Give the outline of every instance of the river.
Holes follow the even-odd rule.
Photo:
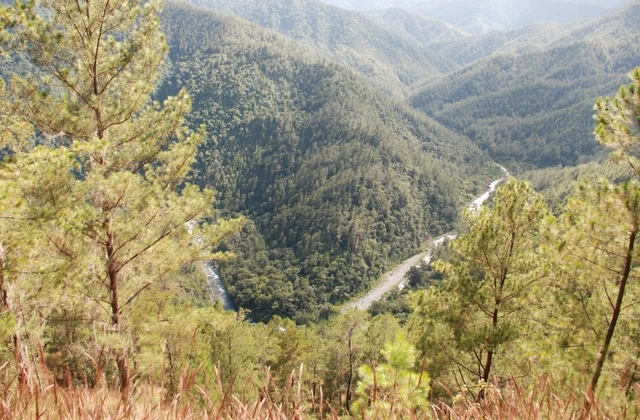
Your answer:
[[[427,251],[415,255],[407,259],[390,271],[383,275],[382,281],[365,295],[349,302],[343,306],[342,311],[345,312],[351,309],[367,310],[373,303],[379,300],[387,293],[391,291],[395,288],[403,289],[406,282],[405,276],[411,268],[423,264],[430,264],[432,256],[432,251],[443,244],[445,240],[450,240],[455,239],[457,235],[454,233],[449,233],[439,237],[432,241]],[[504,172],[505,176],[490,183],[484,193],[476,198],[469,204],[468,209],[473,211],[475,209],[479,210],[495,191],[498,185],[510,176],[509,172],[502,166],[500,168]]]
[[[383,276],[383,281],[365,295],[348,303],[343,306],[343,312],[353,308],[364,310],[368,309],[373,303],[381,299],[387,293],[396,288],[404,289],[406,281],[405,276],[412,267],[431,263],[432,251],[443,244],[445,240],[451,240],[456,238],[456,233],[450,233],[441,236],[432,241],[428,250],[415,255],[407,259]],[[220,301],[226,310],[238,310],[227,291],[219,273],[211,262],[204,262],[203,268],[212,291],[214,301]],[[493,193],[499,184],[509,177],[509,173],[503,166],[501,168],[505,176],[490,183],[486,191],[471,202],[468,210],[480,209]],[[186,224],[191,234],[196,223],[192,221]],[[197,243],[202,244],[202,238],[195,237],[194,239]]]
[[[227,291],[218,271],[211,261],[207,261],[203,263],[203,269],[212,291],[213,301],[220,301],[224,309],[229,310],[237,310],[237,308]],[[189,221],[187,225],[189,233],[193,236],[193,229],[196,223],[195,221]],[[196,236],[194,240],[197,244],[202,245],[202,238]]]

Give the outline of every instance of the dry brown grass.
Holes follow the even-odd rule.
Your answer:
[[[499,388],[495,386],[487,386],[485,397],[481,401],[471,398],[455,398],[453,405],[439,404],[433,406],[434,417],[444,419],[488,419],[513,420],[574,419],[578,420],[597,419],[639,419],[640,409],[638,402],[640,395],[640,387],[636,385],[632,390],[635,394],[635,398],[631,400],[627,406],[621,406],[604,403],[596,398],[589,398],[589,409],[585,411],[585,399],[583,394],[560,395],[554,392],[553,382],[547,378],[540,378],[531,390],[521,388],[517,381],[511,381],[506,385]]]
[[[140,380],[129,385],[126,392],[119,392],[101,380],[97,387],[81,386],[60,386],[44,365],[36,369],[32,367],[21,376],[22,380],[16,374],[0,391],[0,419],[223,419],[267,419],[342,418],[338,411],[323,401],[322,391],[316,400],[304,401],[295,371],[291,374],[289,384],[276,402],[268,390],[273,389],[273,379],[267,371],[267,381],[258,391],[258,401],[243,401],[233,393],[233,385],[225,389],[219,379],[212,393],[220,397],[212,398],[209,392],[196,385],[197,369],[184,369],[177,392],[172,398],[167,398],[166,390],[162,387]],[[419,412],[396,406],[389,412],[380,412],[372,414],[354,413],[357,418],[378,419],[471,419],[537,420],[542,419],[610,419],[639,418],[639,406],[618,407],[593,399],[590,411],[586,416],[583,409],[584,399],[578,395],[563,397],[553,392],[552,382],[542,378],[532,390],[522,389],[515,380],[500,388],[487,386],[485,398],[480,401],[464,397],[455,398],[453,404],[438,403]],[[640,398],[640,386],[632,389],[636,394],[635,405]],[[0,368],[0,374],[6,369],[6,365]]]

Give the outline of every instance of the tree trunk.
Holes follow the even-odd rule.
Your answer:
[[[482,376],[482,380],[485,386],[488,383],[492,366],[494,353],[493,347],[492,349],[488,350],[486,361],[484,367]],[[492,325],[494,329],[497,326],[499,317],[499,311],[498,307],[499,303],[496,303],[493,314],[492,321]],[[478,395],[477,399],[482,400],[485,396],[485,388],[483,388]]]
[[[11,309],[8,295],[8,291],[5,282],[4,271],[6,264],[6,255],[4,247],[0,241],[0,297],[2,301],[1,313]]]
[[[351,393],[352,384],[353,378],[353,366],[354,360],[352,336],[353,336],[353,330],[351,330],[348,337],[349,355],[349,368],[347,386],[345,405],[348,413],[350,411]]]
[[[600,350],[598,359],[595,370],[592,377],[588,392],[585,398],[584,406],[585,410],[585,416],[589,413],[591,406],[592,399],[594,395],[602,372],[603,366],[608,355],[610,346],[621,311],[626,287],[630,274],[633,258],[633,253],[635,244],[635,240],[638,232],[638,227],[634,225],[634,229],[630,234],[625,261],[625,265],[620,282],[618,293],[611,320],[609,324],[605,338]]]
[[[116,355],[116,362],[118,370],[120,390],[125,397],[128,393],[130,381],[130,377],[128,364],[128,360],[125,353],[123,352]]]
[[[109,283],[109,288],[111,312],[111,321],[114,332],[121,334],[120,315],[121,308],[119,304],[119,269],[118,264],[115,258],[116,248],[116,242],[115,237],[111,229],[110,220],[107,224],[107,242],[106,246],[107,250],[107,272]],[[116,359],[116,363],[118,371],[119,383],[120,390],[125,394],[128,389],[130,380],[130,376],[126,353],[126,349],[119,350]]]

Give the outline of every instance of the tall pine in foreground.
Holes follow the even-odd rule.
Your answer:
[[[607,180],[582,184],[570,200],[558,220],[547,225],[547,242],[541,256],[549,266],[550,279],[532,304],[539,306],[542,316],[537,316],[539,340],[531,346],[537,349],[531,360],[540,373],[553,372],[570,392],[581,391],[585,395],[583,407],[585,417],[591,412],[594,400],[617,400],[625,405],[637,406],[632,390],[637,383],[640,348],[640,290],[638,282],[638,236],[640,232],[640,174],[637,153],[640,142],[640,68],[632,73],[632,84],[621,88],[616,98],[599,99],[595,107],[598,124],[595,131],[596,137],[604,147],[613,148],[612,159],[627,168],[631,174],[626,182],[615,184]]]
[[[543,199],[525,182],[512,179],[497,189],[493,207],[484,207],[478,211],[469,211],[466,216],[470,224],[469,231],[452,242],[451,247],[456,254],[450,262],[435,261],[435,268],[444,274],[443,283],[414,295],[414,312],[410,319],[410,328],[418,339],[419,344],[430,359],[430,372],[433,378],[447,377],[462,390],[477,391],[476,397],[482,398],[485,392],[484,387],[495,377],[527,374],[527,367],[518,356],[517,345],[528,319],[527,299],[531,291],[544,275],[535,253],[540,241],[539,233],[543,220],[550,213]]]
[[[39,308],[42,314],[52,313],[57,305],[75,309],[95,331],[95,348],[105,348],[116,366],[120,386],[124,391],[132,376],[129,359],[136,347],[127,318],[139,295],[169,278],[186,262],[223,257],[211,253],[212,245],[236,230],[238,221],[223,221],[202,225],[194,233],[203,238],[202,244],[196,244],[185,226],[190,221],[214,221],[213,192],[183,184],[204,134],[186,129],[185,116],[192,107],[187,93],[183,91],[161,104],[150,99],[160,80],[162,66],[167,47],[157,16],[160,10],[159,1],[111,0],[42,0],[1,7],[3,50],[23,56],[36,69],[25,76],[13,75],[8,91],[15,114],[35,127],[38,134],[36,151],[14,154],[13,161],[32,160],[32,164],[14,178],[30,175],[34,179],[42,179],[49,168],[45,162],[49,154],[67,158],[70,164],[58,166],[59,174],[47,174],[48,179],[66,179],[63,209],[55,198],[45,196],[39,205],[56,210],[46,213],[51,220],[39,224],[47,240],[37,244],[64,264],[64,269],[55,271],[55,290]],[[38,271],[33,269],[32,282],[40,281]],[[15,169],[15,163],[2,165],[2,170]],[[14,194],[26,194],[25,190],[18,189]],[[24,196],[27,210],[31,202]]]
[[[636,67],[631,74],[632,83],[627,87],[623,85],[614,99],[599,99],[595,106],[598,125],[595,132],[597,138],[603,146],[613,148],[612,158],[630,168],[636,176],[631,181],[615,188],[607,188],[605,198],[618,203],[619,211],[605,213],[602,218],[606,218],[607,214],[617,214],[617,223],[611,223],[607,230],[611,231],[611,226],[617,226],[619,230],[617,237],[605,245],[596,240],[592,247],[594,251],[591,257],[584,259],[597,269],[608,268],[610,278],[608,283],[602,282],[608,305],[606,328],[602,325],[597,361],[593,370],[588,390],[590,395],[596,392],[605,363],[611,354],[611,346],[617,330],[625,327],[625,317],[636,320],[629,323],[631,330],[625,328],[627,336],[632,335],[636,337],[633,355],[640,354],[640,346],[637,339],[638,335],[637,320],[640,313],[637,266],[638,252],[637,242],[640,229],[640,160],[637,155],[640,148],[640,67]],[[606,254],[609,264],[594,262],[594,257]],[[637,371],[637,355],[632,362],[636,367],[632,368],[631,383]],[[614,246],[619,241],[619,249],[612,250],[607,247]],[[591,200],[598,204],[604,200]],[[593,236],[586,236],[593,241]],[[627,365],[624,370],[630,370]]]

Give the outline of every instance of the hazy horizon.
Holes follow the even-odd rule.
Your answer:
[[[471,33],[480,33],[489,30],[503,30],[516,29],[532,24],[544,22],[567,23],[603,16],[630,3],[635,0],[320,0],[324,3],[347,9],[362,11],[381,11],[392,8],[399,8],[419,16],[438,19]]]

